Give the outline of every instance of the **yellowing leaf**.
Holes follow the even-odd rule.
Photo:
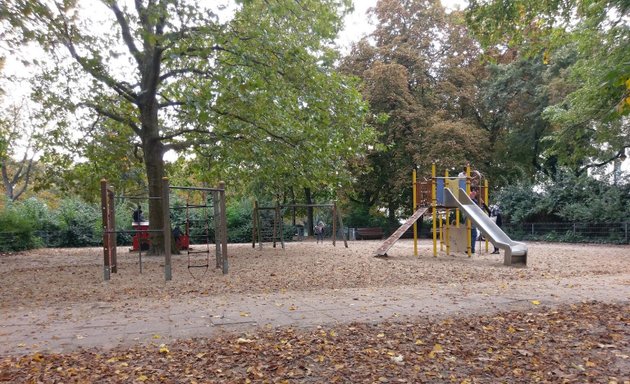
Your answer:
[[[540,305],[540,301],[538,300],[533,300],[530,302],[534,305]]]
[[[43,361],[43,357],[42,354],[38,353],[36,353],[32,356],[32,360],[38,362],[39,362]]]
[[[162,337],[158,334],[154,334],[152,337],[154,338],[152,339],[159,339]]]
[[[382,338],[386,336],[382,333],[378,334],[377,333],[377,338]]]
[[[146,375],[145,375],[140,375],[136,380],[143,382],[149,379],[148,378]]]
[[[169,352],[169,351],[165,344],[161,344],[159,349],[159,353],[166,354],[170,353]]]
[[[243,317],[249,317],[250,315],[249,313],[245,312],[240,312],[240,316]]]
[[[337,335],[335,331],[333,330],[332,329],[329,333],[330,336],[332,337],[336,337]]]
[[[415,341],[415,345],[424,345],[424,342],[422,340],[418,339]]]
[[[516,329],[511,326],[509,326],[507,331],[510,333],[515,333],[516,331]]]
[[[433,348],[429,355],[430,358],[435,358],[435,355],[438,353],[443,353],[444,351],[441,345],[436,343]]]

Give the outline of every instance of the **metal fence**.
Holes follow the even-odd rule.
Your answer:
[[[608,243],[613,244],[629,244],[630,234],[630,222],[604,223],[528,223],[508,224],[504,225],[502,229],[512,238],[516,240],[528,240],[558,242]]]
[[[527,223],[505,224],[502,228],[513,240],[584,243],[630,244],[630,222],[604,223],[579,223]],[[102,244],[102,235],[95,233],[90,233],[71,231],[37,231],[29,233],[7,232],[0,232],[0,252],[12,249],[16,243],[20,243],[27,248],[40,246],[52,248],[63,247],[97,246]],[[418,233],[421,238],[431,238],[431,225],[424,224],[419,227]],[[121,234],[117,240],[119,245],[126,245],[131,244],[131,234]],[[348,237],[352,240],[350,228],[344,228]],[[402,237],[412,237],[411,229],[407,234]]]

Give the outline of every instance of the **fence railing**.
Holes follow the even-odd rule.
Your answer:
[[[630,244],[630,222],[604,223],[528,223],[506,224],[501,228],[514,240],[531,241],[566,242],[625,244]],[[15,243],[22,243],[26,248],[42,246],[51,248],[66,247],[97,246],[101,244],[102,236],[96,233],[89,233],[70,231],[36,231],[29,234],[17,232],[0,232],[0,252],[14,249]],[[425,224],[420,226],[418,233],[421,238],[431,238],[431,227]],[[121,234],[117,240],[119,245],[126,245],[131,244],[131,234]],[[413,233],[409,230],[406,237],[411,237]],[[346,235],[349,235],[349,228],[344,228]],[[295,233],[291,232],[289,238]],[[28,240],[25,235],[32,239]]]
[[[532,240],[541,241],[564,242],[602,243],[621,244],[629,244],[630,236],[630,222],[604,223],[583,223],[576,222],[572,223],[529,223],[507,224],[502,228],[509,236],[515,240]]]

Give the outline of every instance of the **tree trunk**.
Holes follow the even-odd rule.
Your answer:
[[[163,209],[170,209],[164,206],[161,198],[153,198],[162,196],[162,180],[164,176],[163,149],[163,145],[157,138],[146,142],[143,146],[144,158],[147,175],[149,196],[152,197],[148,202],[149,208],[149,226],[151,230],[158,230],[162,229],[164,225],[163,218]],[[151,232],[151,241],[153,253],[158,254],[163,253],[163,248],[164,240],[162,234],[158,232]]]

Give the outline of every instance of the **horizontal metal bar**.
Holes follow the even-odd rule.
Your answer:
[[[207,251],[188,251],[188,254],[195,254],[210,253],[210,252],[206,250]]]
[[[202,191],[217,191],[215,192],[221,191],[225,191],[225,189],[215,188],[192,187],[180,186],[169,186],[170,189],[183,190]]]
[[[163,197],[143,196],[132,196],[121,195],[117,196],[114,196],[114,198],[118,199],[137,200],[161,200],[162,198]]]
[[[163,232],[163,229],[158,229],[150,230],[152,229],[148,229],[144,230],[121,230],[105,231],[103,232],[108,234],[117,233],[129,233],[133,234],[146,232],[155,233],[159,233]]]

